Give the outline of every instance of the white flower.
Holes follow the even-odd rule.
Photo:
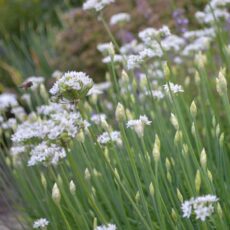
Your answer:
[[[1,127],[4,129],[12,129],[16,128],[17,124],[17,120],[14,118],[9,118],[6,122],[2,123]]]
[[[0,112],[3,111],[4,111],[9,108],[12,107],[14,107],[18,105],[17,98],[16,100],[16,95],[8,93],[4,93],[0,95]]]
[[[57,70],[55,70],[52,74],[52,78],[58,79],[61,78],[61,77],[63,74],[61,71]]]
[[[122,63],[123,61],[123,59],[121,55],[115,54],[113,57],[109,56],[108,56],[104,58],[103,58],[102,62],[106,64],[113,62],[114,63]]]
[[[97,49],[102,53],[105,54],[109,54],[109,50],[112,48],[110,47],[114,45],[113,44],[112,42],[107,42],[109,43],[101,43],[97,45]]]
[[[192,205],[190,201],[186,201],[182,204],[181,208],[183,213],[183,217],[185,218],[189,218],[191,216],[192,210]]]
[[[92,87],[93,83],[92,79],[88,77],[85,73],[81,72],[80,72],[73,71],[65,73],[60,79],[58,79],[50,90],[51,95],[57,100],[64,99],[68,101],[72,101],[78,99],[80,99],[85,96]]]
[[[129,55],[127,58],[127,66],[128,70],[132,70],[136,68],[140,67],[140,65],[143,61],[143,58],[141,56],[137,55]]]
[[[218,198],[214,195],[204,195],[206,196],[202,196],[195,198],[191,198],[190,200],[183,202],[181,208],[183,213],[183,217],[185,218],[189,218],[191,216],[192,212],[193,210],[196,216],[196,219],[200,219],[201,221],[205,221],[207,217],[211,216],[211,215],[214,211],[214,209],[213,204],[218,201]]]
[[[127,22],[130,21],[131,18],[129,14],[127,13],[120,13],[113,15],[110,19],[110,25],[113,25],[118,24],[123,22]]]
[[[152,28],[147,28],[138,33],[139,38],[143,41],[143,42],[148,43],[153,40],[158,36],[158,31],[156,29]]]
[[[115,2],[115,0],[86,0],[86,1],[83,5],[83,10],[92,10],[101,11],[105,6]]]
[[[30,154],[31,156],[28,162],[28,166],[33,166],[37,164],[42,163],[45,165],[52,164],[56,166],[60,159],[67,157],[66,156],[66,154],[65,149],[55,144],[52,144],[50,145],[45,142],[42,142],[42,143],[38,145],[32,150]]]
[[[91,121],[98,125],[102,123],[102,122],[106,120],[106,115],[104,114],[95,114],[91,116]]]
[[[119,145],[122,145],[122,141],[121,139],[120,132],[116,131],[112,131],[114,132],[105,132],[102,134],[97,138],[98,143],[102,144],[100,145],[105,145],[110,143],[113,142],[114,142]]]
[[[140,116],[138,120],[129,120],[126,125],[128,129],[129,128],[133,129],[136,132],[139,137],[143,137],[144,131],[144,125],[149,125],[153,122],[151,121],[149,121],[146,115],[142,115],[144,116]]]
[[[24,146],[13,146],[12,148],[11,146],[10,153],[12,156],[15,156],[25,152],[26,151],[26,147]]]
[[[41,229],[46,227],[47,225],[48,227],[49,221],[48,220],[44,218],[41,218],[39,219],[35,221],[34,220],[33,227],[35,229],[41,228]]]
[[[162,91],[160,90],[152,90],[152,92],[146,92],[146,95],[152,96],[157,99],[159,99],[159,100],[164,98],[164,95]]]
[[[178,93],[184,92],[184,91],[181,85],[175,84],[171,82],[168,83],[170,84],[165,84],[164,87],[164,89],[166,93],[170,93],[170,91],[175,94]]]
[[[116,230],[116,228],[117,230],[116,225],[112,224],[106,224],[108,225],[103,225],[96,227],[96,229],[94,230]]]

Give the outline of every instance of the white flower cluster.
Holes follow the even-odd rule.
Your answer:
[[[105,6],[115,2],[115,0],[86,0],[86,1],[83,5],[83,10],[96,10],[97,12],[102,10]]]
[[[14,107],[18,105],[18,104],[17,100],[16,95],[8,93],[4,93],[0,95],[0,112],[4,112],[6,109]]]
[[[33,227],[34,229],[38,229],[38,228],[42,229],[46,227],[47,225],[48,227],[49,221],[45,218],[41,218],[39,219],[35,221],[34,220]]]
[[[73,71],[65,73],[60,79],[58,79],[50,90],[50,92],[54,99],[58,100],[57,101],[61,100],[74,101],[80,99],[85,96],[87,95],[88,91],[92,88],[93,84],[93,80],[87,76],[84,72],[80,72]]]
[[[120,146],[122,145],[122,142],[120,132],[116,131],[111,131],[113,132],[108,133],[110,132],[105,132],[98,137],[97,139],[98,143],[100,143],[102,145],[106,145],[112,142],[113,142]]]
[[[30,154],[31,156],[28,162],[28,166],[32,166],[42,163],[45,165],[50,165],[48,164],[57,165],[60,159],[67,157],[66,156],[66,154],[65,149],[55,144],[50,144],[50,145],[46,142],[42,142],[42,143],[38,145],[32,150]]]
[[[103,225],[96,227],[96,229],[94,230],[116,230],[116,228],[117,230],[116,225],[112,224],[106,224],[108,225]]]
[[[189,218],[194,210],[195,216],[196,214],[196,219],[200,219],[201,221],[205,221],[207,217],[211,216],[211,215],[214,211],[214,209],[213,204],[218,201],[218,198],[214,195],[207,195],[199,197],[195,198],[191,198],[190,200],[183,202],[181,208],[183,213],[183,217],[185,218]]]
[[[20,124],[11,138],[13,142],[13,146],[11,150],[12,155],[17,155],[23,152],[29,152],[31,157],[28,163],[29,167],[30,166],[40,163],[43,163],[44,165],[51,164],[57,164],[59,160],[66,156],[65,150],[63,148],[62,144],[67,143],[79,133],[81,129],[86,128],[90,125],[87,122],[83,120],[79,113],[71,111],[71,106],[65,105],[58,106],[57,104],[52,103],[49,105],[43,106],[38,108],[40,114],[45,115],[43,118],[39,118],[36,114],[28,116],[28,119]]]
[[[106,121],[106,115],[104,114],[93,114],[91,117],[91,121],[96,124],[99,125],[105,121]]]
[[[113,15],[110,19],[110,25],[115,25],[121,23],[130,21],[131,17],[128,13],[120,13]]]
[[[145,125],[149,125],[153,122],[151,121],[149,121],[146,115],[142,115],[138,118],[140,119],[134,120],[130,120],[128,121],[126,126],[128,127],[126,128],[130,128],[132,129],[137,133],[139,137],[143,137],[144,133],[144,127]]]
[[[201,11],[197,12],[195,16],[200,23],[209,24],[213,23],[214,22],[219,19],[226,20],[230,17],[230,14],[227,8],[227,7],[230,3],[230,1],[228,0],[213,0],[209,3],[207,4],[204,10],[205,11]]]
[[[175,84],[171,82],[168,82],[170,83],[164,85],[164,88],[165,92],[169,94],[170,92],[170,91],[175,94],[179,93],[184,92],[183,87],[181,85]]]

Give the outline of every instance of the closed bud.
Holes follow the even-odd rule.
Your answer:
[[[170,171],[171,165],[170,160],[167,158],[166,157],[165,164],[167,171]]]
[[[110,160],[108,148],[105,148],[104,153],[104,155],[107,161],[110,162]]]
[[[170,120],[172,124],[176,130],[179,130],[179,125],[178,121],[176,117],[172,112],[171,115]]]
[[[116,167],[114,170],[114,172],[116,179],[118,179],[120,182],[120,176]]]
[[[135,199],[137,203],[138,203],[140,199],[140,195],[139,191],[138,191],[135,196]]]
[[[176,223],[177,221],[177,215],[174,209],[172,208],[171,214],[172,218]]]
[[[194,122],[192,123],[191,132],[194,137],[196,136],[196,130]]]
[[[56,183],[55,183],[52,189],[52,198],[56,205],[59,205],[60,204],[61,196],[60,191]]]
[[[216,87],[217,91],[220,96],[223,96],[227,94],[227,82],[225,77],[226,71],[226,69],[222,68],[219,72],[218,77],[216,79]]]
[[[126,113],[127,117],[128,120],[132,120],[133,119],[133,115],[129,109],[126,109]]]
[[[84,143],[85,139],[85,136],[83,131],[81,129],[78,134],[76,136],[77,141],[82,142],[80,143]]]
[[[198,169],[195,177],[195,188],[198,193],[200,191],[201,181],[201,177],[200,172]]]
[[[195,56],[195,63],[199,66],[197,67],[204,68],[207,62],[207,57],[203,54],[200,52]]]
[[[190,108],[190,112],[193,118],[195,119],[195,118],[197,114],[197,109],[196,105],[194,101],[192,101]]]
[[[172,183],[172,179],[171,175],[169,171],[167,171],[167,178],[170,183]]]
[[[223,216],[223,212],[221,207],[219,203],[217,203],[217,212],[220,218],[224,217]]]
[[[219,140],[219,143],[222,148],[223,148],[224,142],[224,133],[221,133]]]
[[[159,161],[160,157],[160,140],[157,134],[155,136],[155,140],[153,150],[152,152],[154,160],[157,162]]]
[[[180,202],[183,203],[183,196],[178,188],[177,189],[177,196]]]
[[[149,191],[151,196],[153,197],[155,192],[154,187],[152,181],[149,186]]]
[[[41,179],[41,183],[45,190],[47,187],[47,182],[45,177],[43,173],[42,172],[40,176]]]
[[[217,124],[216,129],[216,136],[217,138],[220,134],[220,126],[221,125]]]
[[[198,86],[200,82],[200,76],[198,71],[196,71],[195,74],[195,82]]]
[[[186,87],[190,85],[191,80],[189,76],[188,75],[185,79],[184,84]]]
[[[207,162],[207,157],[205,149],[203,148],[201,153],[200,156],[200,163],[203,168],[206,168]]]
[[[104,119],[102,119],[101,122],[102,127],[106,130],[109,130],[110,128],[106,120]]]
[[[97,219],[98,218],[94,217],[93,222],[93,228],[94,230],[97,229]]]
[[[188,146],[187,144],[183,144],[182,149],[183,155],[186,156],[188,155],[188,149],[189,151]]]
[[[59,173],[57,177],[57,182],[59,186],[62,186],[63,182],[62,178],[61,177]]]
[[[97,177],[101,176],[101,173],[99,172],[94,168],[93,170],[93,174],[96,178]]]
[[[43,98],[43,100],[47,102],[49,98],[49,96],[44,84],[40,84],[40,88],[39,86],[40,90],[41,97]]]
[[[208,177],[211,182],[213,181],[213,179],[212,174],[210,170],[207,170]]]
[[[163,67],[163,69],[166,80],[169,80],[170,78],[170,71],[169,67],[167,63],[165,63]]]
[[[129,77],[126,71],[124,70],[122,70],[121,78],[123,82],[124,82],[128,83],[129,81]]]
[[[72,179],[69,184],[69,189],[71,194],[74,195],[75,195],[76,190],[76,186],[74,182],[73,181]]]
[[[125,111],[124,106],[120,103],[119,102],[116,108],[115,114],[116,120],[120,122],[124,120],[125,118]]]
[[[91,176],[91,175],[88,168],[86,168],[84,174],[85,174],[85,178],[86,180],[90,180]]]
[[[93,197],[97,196],[96,195],[96,190],[92,185],[91,189]]]
[[[174,143],[177,144],[181,142],[183,138],[183,135],[181,131],[179,130],[177,130],[174,138]]]
[[[112,42],[110,42],[108,50],[109,55],[113,57],[114,57],[115,53],[114,47]]]

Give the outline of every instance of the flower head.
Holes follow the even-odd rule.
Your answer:
[[[46,218],[41,218],[39,219],[35,221],[34,220],[33,227],[35,229],[39,229],[37,228],[43,229],[47,228],[45,227],[48,226],[49,222]]]
[[[83,10],[94,10],[98,12],[102,10],[105,6],[115,2],[115,0],[86,0],[86,1],[83,5]]]

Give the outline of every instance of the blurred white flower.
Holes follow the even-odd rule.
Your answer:
[[[115,2],[115,0],[86,0],[86,1],[83,5],[83,10],[92,10],[101,11],[105,6]]]
[[[116,225],[112,224],[106,224],[108,225],[103,225],[96,227],[96,229],[94,230],[116,230],[116,228],[117,230]]]
[[[110,25],[115,25],[121,23],[130,21],[131,17],[128,13],[122,13],[124,12],[113,15],[110,19]]]
[[[39,219],[35,221],[34,220],[33,227],[35,229],[39,229],[37,228],[43,229],[47,228],[45,227],[48,226],[49,222],[46,218],[41,218]]]
[[[0,112],[4,112],[6,109],[17,106],[18,104],[17,100],[16,95],[8,93],[4,93],[0,95]]]

